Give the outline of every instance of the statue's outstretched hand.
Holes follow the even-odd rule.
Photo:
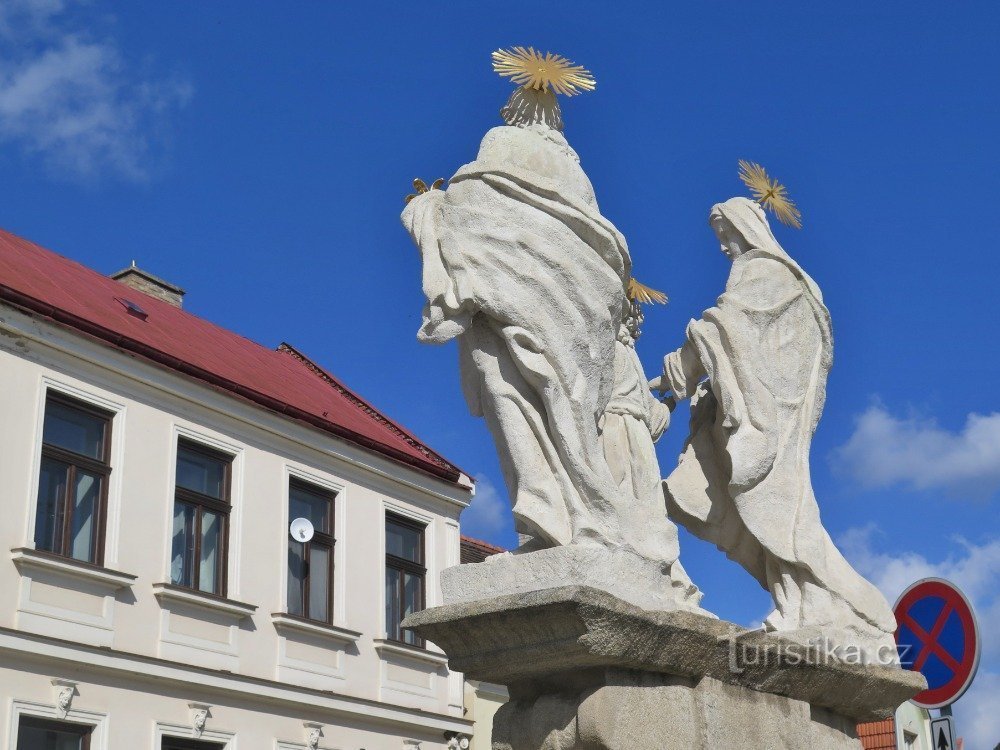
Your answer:
[[[677,404],[676,398],[672,395],[663,395],[671,389],[668,384],[664,383],[662,376],[648,381],[648,385],[651,390],[659,392],[663,397],[659,400],[666,405],[671,412],[673,412]]]

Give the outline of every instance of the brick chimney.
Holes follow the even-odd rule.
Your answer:
[[[181,288],[143,270],[137,267],[134,260],[131,265],[111,275],[111,278],[143,293],[154,297],[177,307],[182,307],[182,302],[185,291]]]

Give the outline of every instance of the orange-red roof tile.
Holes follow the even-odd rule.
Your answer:
[[[863,723],[857,725],[857,733],[864,750],[896,750],[896,742],[895,723],[893,718],[883,720]]]

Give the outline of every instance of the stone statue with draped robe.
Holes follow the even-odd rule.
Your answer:
[[[522,111],[505,114],[511,124],[491,129],[484,137],[476,160],[458,169],[445,191],[431,190],[410,200],[401,219],[422,253],[425,307],[418,339],[432,344],[458,339],[461,382],[471,413],[484,418],[495,442],[521,543],[518,554],[564,548],[596,547],[633,554],[648,574],[635,588],[650,589],[649,579],[663,578],[667,600],[672,598],[671,566],[678,574],[676,530],[644,482],[639,498],[630,468],[628,481],[613,475],[600,432],[618,381],[627,373],[643,399],[649,398],[642,373],[616,351],[632,263],[624,237],[600,212],[591,183],[562,133],[546,119]],[[620,556],[605,569],[637,567]],[[642,423],[654,467],[657,472],[648,425]],[[691,595],[690,583],[683,575],[680,599]],[[546,570],[569,567],[570,562],[545,563]],[[580,568],[600,568],[591,555]],[[612,418],[615,430],[630,429]]]
[[[662,377],[651,384],[679,399],[691,398],[691,433],[676,468],[664,482],[669,516],[699,537],[711,541],[754,576],[773,597],[775,609],[765,620],[766,629],[828,635],[841,644],[855,644],[868,656],[892,647],[895,621],[883,594],[855,571],[836,548],[822,524],[810,477],[809,446],[823,409],[833,347],[830,316],[816,282],[779,246],[758,203],[740,197],[712,207],[710,222],[733,266],[724,293],[701,318],[688,324],[685,345],[665,357]]]

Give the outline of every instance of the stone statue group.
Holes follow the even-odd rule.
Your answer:
[[[764,623],[769,630],[824,635],[871,650],[893,642],[894,618],[884,597],[846,562],[823,526],[810,478],[810,443],[823,409],[833,347],[830,315],[817,284],[776,240],[761,206],[741,196],[713,206],[708,221],[732,267],[723,294],[699,319],[690,322],[678,349],[664,356],[662,371],[649,382],[634,348],[642,313],[626,294],[632,266],[625,238],[599,210],[592,185],[562,133],[549,122],[524,108],[503,113],[508,123],[487,132],[475,161],[460,168],[444,190],[431,190],[408,202],[402,220],[422,253],[425,306],[419,339],[426,342],[458,341],[462,385],[472,414],[484,418],[496,443],[521,543],[518,556],[567,544],[627,548],[646,560],[661,561],[676,607],[697,610],[701,594],[680,564],[676,523],[713,544],[748,571],[771,594],[775,607]],[[691,400],[690,433],[677,465],[663,480],[653,445],[670,423],[673,402]]]

